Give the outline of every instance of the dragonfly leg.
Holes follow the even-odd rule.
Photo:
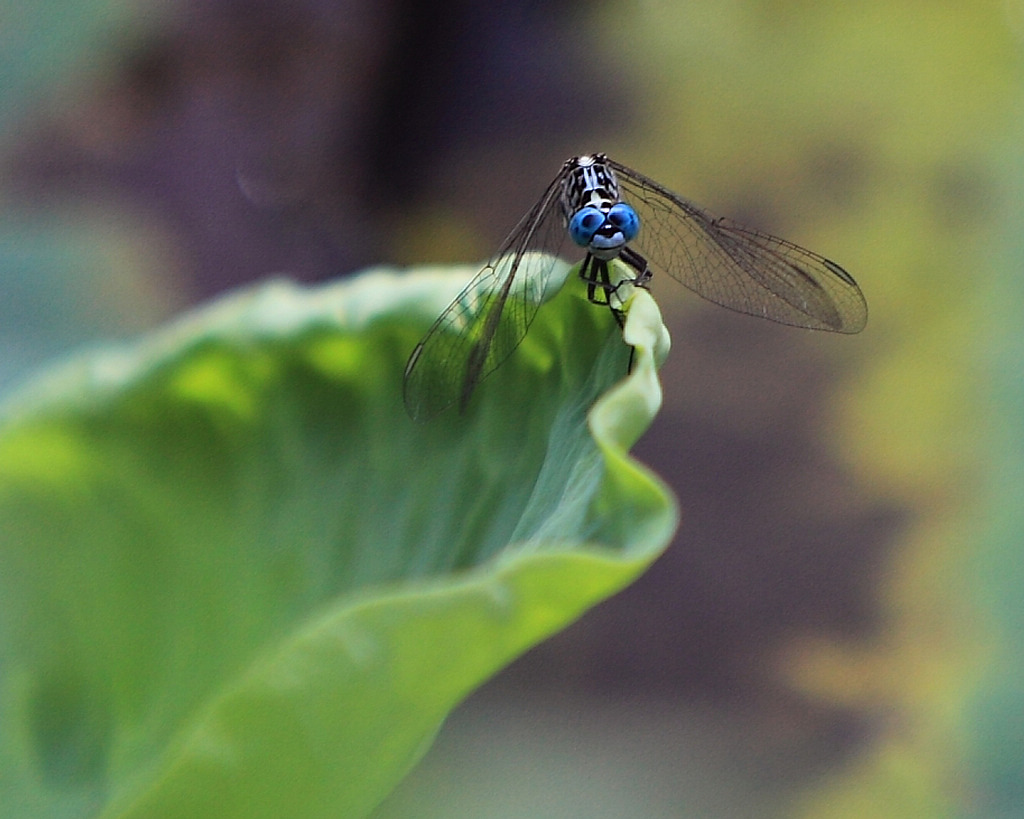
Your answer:
[[[618,285],[611,284],[609,268],[607,262],[596,258],[588,254],[580,269],[579,277],[588,284],[587,293],[588,300],[592,303],[601,305],[608,304],[609,295],[616,292]]]
[[[625,326],[625,312],[613,305],[611,298],[623,284],[645,287],[651,276],[648,270],[646,261],[640,255],[630,251],[630,258],[624,260],[639,273],[635,279],[626,279],[612,285],[608,262],[594,257],[589,253],[581,266],[579,275],[587,284],[587,297],[590,302],[599,305],[607,305],[621,330]],[[630,354],[627,370],[627,374],[632,372],[636,349],[630,345]],[[625,248],[623,253],[630,248]]]
[[[636,275],[633,279],[623,279],[610,291],[609,296],[617,291],[618,287],[628,283],[635,287],[647,289],[653,276],[649,268],[647,260],[640,254],[626,245],[618,257],[627,265],[635,271]],[[625,320],[625,315],[623,311],[612,306],[609,299],[609,305],[620,328],[624,328]],[[637,348],[630,346],[630,353],[627,368],[627,373],[632,373]]]
[[[607,304],[611,307],[611,296],[617,295],[619,288],[625,285],[647,289],[653,276],[649,268],[647,260],[637,252],[627,246],[621,252],[619,258],[637,274],[631,278],[624,278],[615,284],[611,282],[609,263],[596,258],[589,254],[580,269],[580,277],[588,283],[588,300],[595,304]],[[597,288],[602,291],[603,298],[598,297]],[[613,312],[622,312],[613,307]]]
[[[607,265],[588,253],[580,268],[579,275],[582,280],[587,283],[587,297],[590,302],[596,304],[607,304],[607,295],[603,300],[599,296],[597,290],[600,286],[602,294],[606,294],[609,287],[608,283],[609,279]]]
[[[651,280],[653,275],[649,268],[647,260],[640,254],[628,246],[625,246],[620,253],[620,259],[635,271],[637,275],[630,283],[634,286],[647,289]]]

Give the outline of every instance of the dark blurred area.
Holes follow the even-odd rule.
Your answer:
[[[499,241],[576,144],[625,119],[625,94],[589,55],[582,19],[586,10],[572,2],[420,3],[296,2],[211,0],[185,3],[172,21],[125,48],[109,81],[81,99],[75,108],[28,123],[3,162],[10,187],[20,198],[113,197],[155,214],[173,233],[195,299],[277,272],[313,282],[395,258],[395,232],[424,210],[456,211],[488,245]]]
[[[102,81],[65,108],[43,106],[20,126],[1,159],[9,200],[41,209],[54,200],[112,200],[148,215],[173,248],[175,286],[192,302],[279,272],[306,281],[324,280],[374,264],[484,259],[532,202],[567,156],[624,144],[652,124],[620,61],[597,34],[594,17],[628,12],[613,3],[509,1],[472,3],[192,0],[157,28],[111,46],[119,55]],[[820,343],[804,334],[691,304],[677,310],[669,281],[655,281],[655,293],[667,297],[675,350],[664,371],[667,407],[635,452],[674,488],[683,519],[674,545],[640,581],[516,663],[473,698],[475,702],[570,696],[651,700],[684,710],[697,702],[740,727],[728,735],[737,755],[761,757],[763,765],[794,785],[856,752],[872,735],[875,715],[803,696],[779,671],[777,658],[792,639],[868,641],[883,628],[876,589],[910,511],[864,490],[828,447],[827,410],[835,385],[855,366],[845,339]],[[838,151],[819,176],[845,193],[857,159]],[[786,221],[737,193],[746,218]]]

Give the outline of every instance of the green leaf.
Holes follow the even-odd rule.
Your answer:
[[[404,361],[424,329],[473,272],[464,270],[367,273],[344,283],[309,290],[279,281],[223,299],[132,347],[95,352],[43,376],[7,403],[0,439],[0,797],[5,816],[202,817],[361,816],[374,807],[421,756],[451,708],[502,666],[632,580],[662,551],[677,524],[674,501],[659,481],[628,457],[627,449],[649,424],[661,400],[655,362],[667,351],[667,336],[652,298],[642,290],[634,298],[624,333],[636,349],[632,373],[625,377],[630,352],[608,310],[586,303],[576,277],[539,311],[530,332],[510,360],[482,383],[464,415],[452,410],[423,426],[406,417],[401,396]]]

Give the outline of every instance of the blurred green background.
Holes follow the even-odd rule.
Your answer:
[[[266,1],[15,3],[0,3],[0,389],[9,390],[43,362],[86,344],[133,336],[186,306],[243,283],[282,273],[307,282],[346,275],[368,264],[483,260],[533,202],[567,156],[602,150],[714,211],[781,235],[836,259],[860,281],[872,313],[863,335],[840,338],[771,325],[705,305],[662,275],[652,285],[675,338],[664,372],[666,408],[636,452],[670,483],[680,498],[683,522],[672,548],[639,583],[514,664],[455,713],[425,761],[376,816],[911,817],[1024,815],[1024,659],[1016,645],[1024,618],[1020,539],[1024,526],[1024,398],[1020,320],[1024,178],[1020,64],[1024,3],[1001,2],[562,2]]]

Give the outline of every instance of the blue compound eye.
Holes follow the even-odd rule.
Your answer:
[[[612,207],[609,212],[607,218],[614,226],[620,230],[623,235],[626,242],[633,240],[638,234],[640,226],[640,220],[635,210],[629,205],[620,201]]]
[[[587,206],[576,212],[570,221],[568,228],[570,234],[574,242],[581,247],[587,247],[595,234],[605,221],[605,214],[597,208],[592,206]]]

